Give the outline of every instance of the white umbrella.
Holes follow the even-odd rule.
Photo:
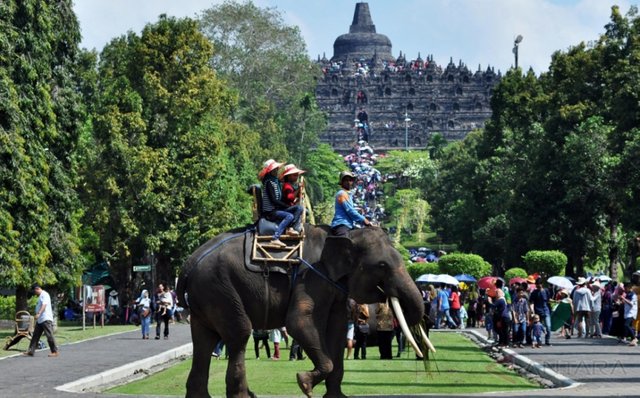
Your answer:
[[[424,274],[419,276],[416,280],[416,282],[431,283],[440,283],[438,279],[438,275],[432,274]]]
[[[550,277],[547,281],[548,283],[569,291],[571,291],[574,287],[572,283],[566,278],[562,276],[552,276],[554,277]]]
[[[592,279],[596,280],[600,280],[601,282],[606,283],[611,282],[612,279],[608,276],[604,275],[596,275],[598,276],[594,276]]]
[[[442,274],[438,275],[438,282],[443,283],[449,285],[453,285],[458,286],[460,282],[454,277],[447,274]]]

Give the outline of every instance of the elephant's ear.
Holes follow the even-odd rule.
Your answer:
[[[335,282],[352,271],[354,245],[350,238],[342,237],[326,237],[325,244],[321,256],[321,261],[327,270],[330,278]]]

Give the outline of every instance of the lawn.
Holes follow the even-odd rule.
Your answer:
[[[369,347],[367,360],[356,360],[345,361],[345,374],[343,382],[343,391],[348,395],[375,395],[422,394],[475,393],[535,389],[540,387],[502,366],[497,364],[474,344],[462,335],[453,333],[432,333],[432,340],[438,351],[428,373],[426,373],[423,363],[415,360],[413,353],[405,352],[402,357],[387,361],[380,361],[377,347]],[[248,381],[251,389],[258,395],[278,395],[297,396],[301,395],[295,377],[296,371],[312,369],[312,364],[308,359],[301,361],[288,361],[288,350],[283,350],[280,362],[253,358],[253,343],[250,342],[246,364]],[[110,393],[141,395],[158,394],[185,396],[185,384],[191,364],[189,359],[178,365],[144,379],[112,389]],[[225,395],[224,377],[227,361],[212,359],[211,376],[209,383],[209,392],[216,397]],[[315,395],[322,395],[325,391],[324,386],[320,385],[314,389]]]
[[[87,326],[85,331],[82,330],[82,326],[75,323],[69,323],[61,322],[58,326],[55,337],[57,345],[61,346],[67,344],[110,334],[128,331],[133,331],[139,329],[133,325],[105,325],[103,328],[98,326],[94,329],[92,324]],[[2,345],[0,348],[0,357],[4,357],[25,351],[28,347],[29,341],[24,337],[18,344],[13,346],[8,350],[2,350],[6,338],[14,335],[13,329],[2,329],[0,332],[0,342]],[[46,336],[43,334],[40,340],[46,343]]]

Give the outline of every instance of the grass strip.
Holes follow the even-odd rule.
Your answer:
[[[498,364],[472,342],[459,333],[432,333],[431,338],[438,351],[427,373],[422,362],[416,360],[413,352],[406,351],[401,357],[390,360],[380,360],[377,347],[368,347],[366,360],[345,360],[345,373],[343,381],[343,392],[348,395],[367,395],[432,394],[475,393],[537,389],[541,387],[503,366]],[[297,396],[301,394],[296,382],[295,375],[297,371],[310,370],[313,366],[309,359],[302,361],[288,361],[288,349],[281,350],[281,360],[274,361],[263,358],[255,360],[253,349],[249,349],[246,362],[248,383],[253,392],[259,395],[278,395]],[[191,366],[191,359],[144,379],[114,388],[107,392],[120,394],[184,396],[186,380]],[[209,392],[215,396],[225,396],[225,376],[227,361],[212,359]],[[324,385],[317,385],[314,395],[322,395],[325,391]],[[254,347],[251,340],[248,347]]]

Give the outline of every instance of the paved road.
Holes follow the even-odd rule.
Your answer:
[[[0,360],[0,397],[103,397],[115,398],[117,395],[104,395],[93,393],[77,394],[57,391],[54,387],[145,358],[150,357],[191,342],[190,330],[187,324],[170,325],[170,335],[168,340],[142,340],[140,331],[122,333],[73,344],[59,346],[60,357],[48,358],[49,349],[37,351],[33,358],[20,355]]]
[[[170,340],[141,340],[139,331],[123,333],[74,344],[60,346],[61,357],[47,358],[48,350],[38,351],[34,357],[15,356],[0,360],[0,397],[102,397],[115,398],[119,396],[94,393],[79,394],[57,391],[54,387],[173,349],[190,342],[190,332],[187,324],[172,325]],[[569,389],[549,389],[535,392],[491,394],[501,396],[525,396],[529,397],[558,396],[640,396],[640,347],[631,347],[617,344],[616,339],[576,339],[566,340],[557,338],[552,340],[552,346],[539,349],[526,348],[512,350],[574,380],[585,384]]]

